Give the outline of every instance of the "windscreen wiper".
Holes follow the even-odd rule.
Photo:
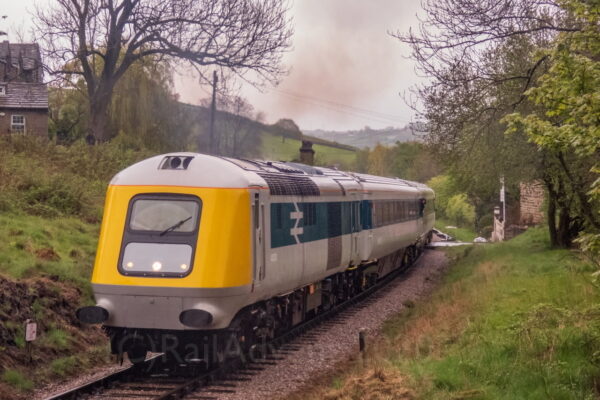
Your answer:
[[[189,217],[184,219],[171,226],[160,233],[159,236],[163,236],[173,231],[183,225],[183,224],[193,218],[192,217],[192,216]]]

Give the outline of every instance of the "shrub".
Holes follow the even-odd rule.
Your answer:
[[[473,225],[475,218],[475,209],[472,205],[468,203],[466,194],[458,194],[451,197],[448,202],[446,210],[446,214],[449,219],[458,226]]]

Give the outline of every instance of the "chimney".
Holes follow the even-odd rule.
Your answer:
[[[302,145],[300,149],[300,162],[307,165],[314,165],[314,156],[315,150],[312,149],[313,143],[310,141],[303,140]]]

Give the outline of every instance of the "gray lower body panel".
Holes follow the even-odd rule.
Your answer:
[[[104,325],[116,327],[148,329],[192,330],[179,322],[179,316],[182,311],[192,309],[197,309],[209,312],[213,318],[211,324],[205,329],[226,329],[237,312],[248,304],[251,291],[251,285],[221,289],[205,288],[147,287],[93,284],[93,289],[97,305],[106,309],[110,315]]]

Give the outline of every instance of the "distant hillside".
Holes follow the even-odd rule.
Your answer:
[[[224,121],[236,121],[234,126],[245,131],[251,131],[252,135],[247,137],[258,139],[258,149],[251,154],[238,154],[237,156],[253,158],[254,157],[284,161],[290,161],[299,159],[299,150],[302,144],[302,140],[308,140],[314,143],[315,157],[315,164],[326,166],[337,166],[344,169],[354,169],[356,160],[356,147],[314,136],[303,134],[297,127],[293,128],[279,124],[264,124],[242,116],[235,115],[225,111],[217,111],[216,118],[216,131],[222,135],[221,127]],[[180,103],[180,111],[187,115],[186,120],[194,131],[193,136],[199,135],[206,140],[208,132],[209,110],[202,106]],[[222,141],[228,140],[221,136]],[[224,152],[223,155],[232,155]]]
[[[335,142],[359,148],[363,148],[368,147],[372,148],[378,143],[385,145],[392,145],[398,142],[403,142],[420,140],[419,136],[415,135],[411,126],[409,125],[402,128],[371,129],[367,127],[361,130],[353,131],[332,131],[318,130],[304,131],[304,134],[323,139],[328,141]]]

